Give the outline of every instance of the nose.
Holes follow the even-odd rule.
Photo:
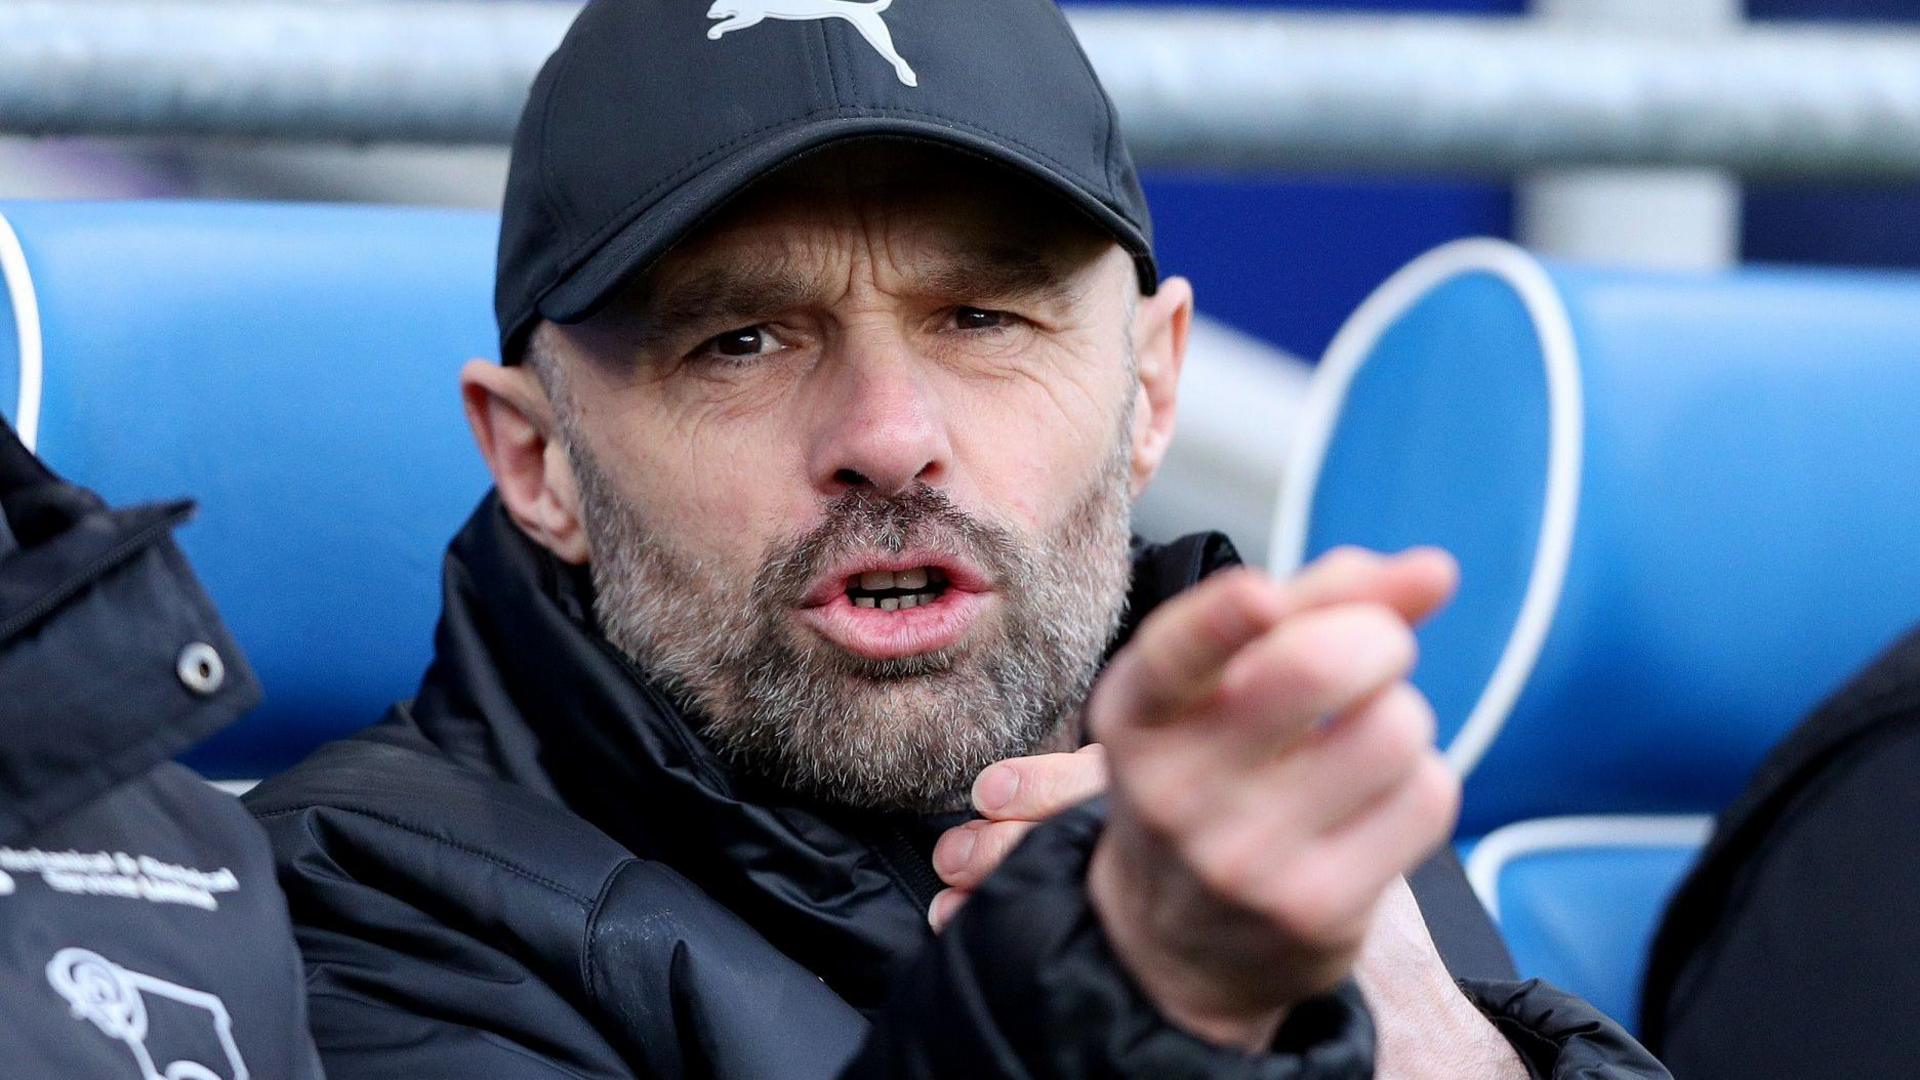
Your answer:
[[[940,401],[924,374],[900,343],[866,340],[851,342],[831,368],[823,391],[810,468],[816,487],[829,498],[860,489],[884,497],[896,495],[919,483],[937,487],[944,485],[951,469],[951,451]]]

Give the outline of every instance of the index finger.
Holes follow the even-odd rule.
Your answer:
[[[1128,711],[1155,723],[1205,700],[1216,691],[1224,666],[1245,646],[1276,626],[1289,607],[1279,586],[1259,571],[1241,568],[1212,575],[1193,588],[1163,603],[1144,620],[1131,642],[1121,651],[1096,689],[1096,697],[1109,698],[1120,692],[1132,703]]]
[[[1431,615],[1452,596],[1459,582],[1459,564],[1443,549],[1419,546],[1391,556],[1352,547],[1341,547],[1330,550],[1283,584],[1289,612],[1349,603],[1379,603],[1395,611],[1413,625]]]

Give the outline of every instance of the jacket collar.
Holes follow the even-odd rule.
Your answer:
[[[450,547],[444,571],[445,606],[436,639],[436,657],[408,714],[426,737],[469,766],[538,791],[566,805],[637,855],[671,865],[862,1009],[877,1005],[894,973],[929,936],[925,913],[931,869],[903,834],[920,823],[815,804],[740,781],[700,739],[671,702],[595,630],[591,617],[591,586],[584,571],[567,566],[525,538],[490,494]],[[1202,533],[1165,546],[1136,543],[1134,580],[1123,641],[1138,618],[1162,599],[1238,558],[1223,535]]]
[[[28,452],[4,423],[0,423],[0,516],[9,546],[0,552],[0,712],[0,843],[16,842],[109,789],[181,752],[223,726],[259,700],[258,684],[171,540],[171,529],[189,516],[191,503],[179,502],[111,510],[93,493],[62,481]],[[172,677],[180,647],[195,640],[213,645],[223,661],[224,676],[218,687],[191,693]]]

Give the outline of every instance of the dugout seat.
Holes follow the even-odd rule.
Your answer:
[[[1763,755],[1809,708],[1877,654],[1920,614],[1920,562],[1910,555],[1920,524],[1920,434],[1910,403],[1920,399],[1920,275],[1801,269],[1749,269],[1709,276],[1609,271],[1546,263],[1500,241],[1466,240],[1428,253],[1381,286],[1334,340],[1308,392],[1276,522],[1272,564],[1284,569],[1340,543],[1387,549],[1438,543],[1460,556],[1464,579],[1457,602],[1422,631],[1418,683],[1434,703],[1450,758],[1467,775],[1461,835],[1483,901],[1499,915],[1523,974],[1546,974],[1630,1020],[1648,936],[1714,813],[1735,796]]]
[[[497,218],[488,214],[412,209],[179,202],[15,203],[0,203],[0,408],[51,467],[118,504],[191,495],[201,510],[178,538],[264,683],[265,704],[193,754],[190,762],[215,779],[260,777],[295,762],[319,742],[364,725],[413,690],[430,652],[443,547],[489,483],[458,408],[456,374],[464,359],[497,352],[490,297]]]
[[[1465,862],[1470,883],[1496,922],[1523,973],[1576,991],[1631,1030],[1637,1030],[1644,963],[1667,903],[1712,830],[1713,819],[1706,815],[1596,815],[1538,818],[1503,826],[1473,844]]]

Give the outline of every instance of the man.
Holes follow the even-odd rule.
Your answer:
[[[517,137],[503,225],[497,304],[505,365],[469,364],[462,396],[497,486],[450,549],[438,655],[416,698],[363,737],[330,747],[250,800],[275,840],[307,962],[316,1035],[332,1076],[1367,1076],[1428,1076],[1665,1075],[1626,1035],[1584,1005],[1535,984],[1454,983],[1402,881],[1449,832],[1458,788],[1431,750],[1432,717],[1410,686],[1411,625],[1451,592],[1452,563],[1430,551],[1387,560],[1348,552],[1283,585],[1240,570],[1222,537],[1129,549],[1128,508],[1165,453],[1192,304],[1185,281],[1157,277],[1142,196],[1105,98],[1058,11],[1044,0],[787,0],[713,4],[595,0],[540,75]],[[1470,975],[1502,965],[1486,922],[1463,920],[1457,870],[1443,865],[1423,899],[1447,915],[1446,947]],[[1110,802],[1058,813],[1110,783]]]

